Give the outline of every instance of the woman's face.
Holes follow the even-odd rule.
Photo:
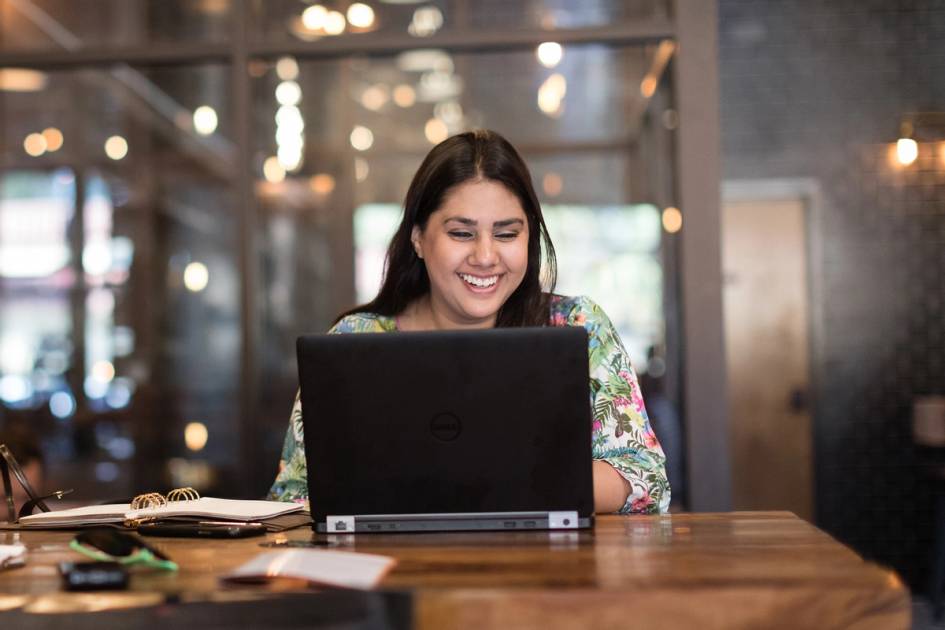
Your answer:
[[[462,183],[450,191],[439,208],[431,214],[424,230],[414,227],[411,239],[418,255],[424,260],[430,283],[430,305],[434,321],[441,327],[458,328],[484,328],[494,326],[498,311],[523,280],[528,266],[528,226],[526,216],[516,196],[501,184],[487,179]]]

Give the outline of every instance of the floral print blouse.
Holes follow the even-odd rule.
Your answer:
[[[557,295],[552,298],[549,324],[555,326],[582,326],[588,331],[589,347],[590,392],[592,411],[592,454],[594,459],[608,462],[630,483],[631,491],[620,513],[662,513],[667,511],[670,503],[670,490],[665,470],[665,456],[649,422],[635,373],[630,364],[628,356],[610,320],[599,306],[586,297],[566,297]],[[271,500],[300,501],[307,499],[307,483],[301,403],[297,394],[291,414],[277,477],[269,493]],[[392,332],[396,330],[395,318],[364,313],[345,316],[328,333],[355,333]]]

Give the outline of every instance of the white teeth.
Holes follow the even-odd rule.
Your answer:
[[[498,276],[491,276],[487,278],[481,278],[466,274],[459,274],[463,280],[478,287],[488,287],[493,285],[497,282]]]

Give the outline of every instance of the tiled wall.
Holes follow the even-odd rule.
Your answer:
[[[820,250],[809,273],[823,286],[814,310],[821,313],[814,371],[817,376],[814,423],[817,524],[864,555],[895,567],[916,589],[924,589],[932,534],[931,492],[911,441],[911,404],[916,395],[945,393],[945,117],[918,130],[930,142],[920,142],[920,158],[910,167],[897,167],[890,154],[903,113],[945,110],[945,0],[719,0],[723,171],[725,179],[816,178],[822,193],[821,210],[810,217],[810,234]]]

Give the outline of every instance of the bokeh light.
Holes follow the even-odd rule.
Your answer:
[[[666,232],[671,233],[675,233],[679,232],[682,226],[682,213],[678,208],[670,206],[664,209],[662,213],[662,225]]]
[[[199,107],[194,111],[193,118],[194,127],[198,134],[206,136],[212,134],[216,129],[218,125],[218,117],[216,111],[210,106],[204,105]]]
[[[559,64],[563,57],[563,48],[559,43],[553,42],[544,42],[537,47],[536,51],[536,55],[540,63],[547,68],[553,68]]]
[[[183,275],[184,286],[191,292],[199,292],[205,289],[209,282],[209,271],[205,264],[195,261],[188,264],[185,268]]]
[[[123,159],[127,155],[129,148],[127,141],[121,135],[115,135],[108,138],[104,145],[104,149],[107,156],[111,159],[117,161]]]
[[[185,426],[184,437],[187,448],[192,451],[200,451],[205,447],[208,440],[208,431],[206,425],[200,422],[190,422]]]

